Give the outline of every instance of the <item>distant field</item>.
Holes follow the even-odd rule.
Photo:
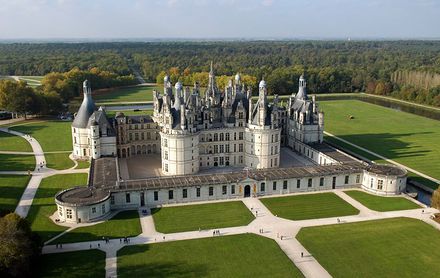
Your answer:
[[[156,86],[136,86],[138,87],[133,87],[116,89],[102,90],[93,94],[94,100],[98,103],[107,103],[128,102],[133,102],[152,101],[152,93],[153,89],[162,90],[161,88]]]
[[[354,215],[359,214],[358,210],[335,194],[330,192],[328,193],[304,194],[289,196],[262,198],[260,200],[273,214],[279,217],[294,220],[315,219],[341,216]]]
[[[26,81],[28,85],[32,87],[36,87],[41,85],[41,80],[45,77],[43,76],[19,76],[18,78],[21,80]]]
[[[440,231],[426,223],[419,220],[407,218],[394,218],[390,219],[303,228],[298,233],[297,238],[301,243],[326,270],[334,277],[438,277],[440,270],[440,265],[438,261],[440,254]]]
[[[117,264],[118,277],[226,277],[304,277],[301,273],[273,240],[253,234],[236,235],[160,243],[145,245],[125,246],[117,252],[118,257]]]
[[[325,113],[325,130],[341,138],[391,159],[440,180],[440,150],[439,146],[440,138],[440,121],[434,120],[408,113],[398,111],[391,109],[355,100],[340,100],[336,101],[321,101],[320,106]],[[339,144],[338,140],[326,137],[326,140]],[[352,116],[355,118],[350,120],[348,116]]]

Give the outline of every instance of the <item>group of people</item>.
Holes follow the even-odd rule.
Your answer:
[[[213,236],[218,235],[220,235],[220,230],[213,230]]]
[[[62,249],[62,244],[60,243],[58,244],[56,244],[56,248],[58,249],[58,248]]]
[[[122,238],[120,238],[120,243],[122,243],[122,242],[126,244],[128,244],[130,242],[130,238],[126,237]]]

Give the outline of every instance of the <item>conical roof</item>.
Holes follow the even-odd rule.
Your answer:
[[[86,79],[83,84],[84,88],[84,96],[83,101],[78,111],[72,124],[73,127],[80,128],[86,128],[90,117],[96,109],[96,107],[93,100],[91,96],[91,91],[88,83]]]

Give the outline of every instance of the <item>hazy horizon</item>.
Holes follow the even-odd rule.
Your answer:
[[[192,40],[345,40],[350,38],[354,40],[436,40],[440,38],[440,1],[430,0],[376,0],[372,1],[350,0],[305,0],[301,1],[273,0],[129,0],[122,1],[111,0],[0,0],[0,41],[73,41],[107,41]]]

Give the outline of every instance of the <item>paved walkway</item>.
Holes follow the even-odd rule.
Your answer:
[[[325,134],[336,139],[349,145],[356,148],[368,153],[384,160],[388,162],[406,169],[420,176],[430,180],[437,183],[440,183],[440,180],[436,179],[432,177],[422,173],[416,170],[401,164],[393,160],[387,158],[381,155],[364,148],[332,134],[328,132],[324,131],[324,135]]]

